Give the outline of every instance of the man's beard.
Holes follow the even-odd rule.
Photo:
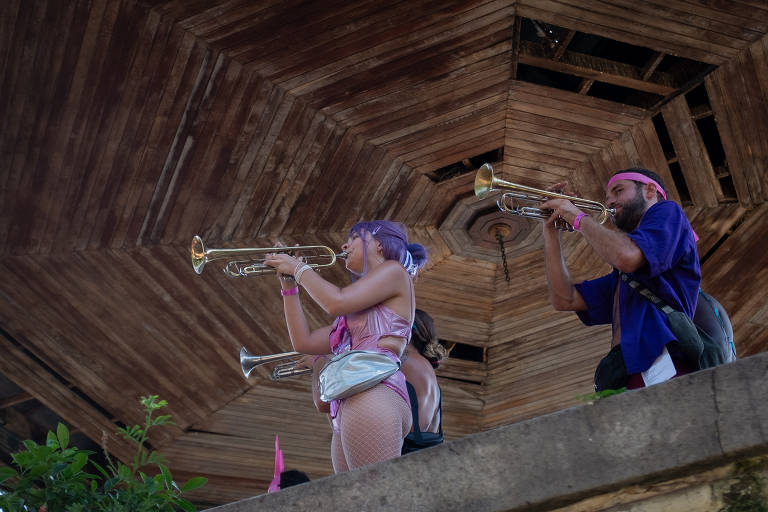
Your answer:
[[[625,232],[631,232],[637,227],[643,215],[645,208],[645,201],[641,189],[638,188],[637,192],[634,198],[622,206],[621,211],[615,217],[614,221],[616,226],[621,230]]]

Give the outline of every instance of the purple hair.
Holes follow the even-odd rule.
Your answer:
[[[373,238],[381,244],[383,258],[399,261],[412,276],[427,262],[427,251],[422,245],[417,243],[409,244],[404,226],[400,223],[383,220],[374,220],[372,221],[362,221],[357,223],[350,229],[349,234],[356,233],[361,239],[365,240],[364,234],[367,232],[372,234]],[[367,271],[367,245],[364,244],[363,259],[364,263],[363,276]]]

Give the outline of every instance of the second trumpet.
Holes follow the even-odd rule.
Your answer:
[[[494,177],[492,165],[486,163],[478,169],[474,184],[474,191],[477,198],[484,199],[490,192],[502,189],[509,190],[509,192],[503,193],[497,202],[499,209],[507,213],[546,221],[551,215],[551,211],[531,206],[521,206],[517,200],[529,201],[538,203],[557,198],[569,200],[580,209],[599,213],[598,220],[602,225],[609,218],[615,214],[615,209],[609,208],[598,202],[514,183]],[[556,224],[558,229],[572,231],[573,227],[560,219],[562,221]]]
[[[289,352],[260,356],[250,354],[245,347],[242,347],[240,353],[240,362],[242,371],[246,379],[250,376],[251,372],[258,366],[279,361],[290,360],[273,368],[271,375],[271,380],[278,380],[289,377],[293,377],[311,374],[313,372],[312,368],[308,368],[300,367],[299,364],[302,354],[295,352]]]
[[[201,274],[206,263],[214,260],[227,259],[223,272],[232,277],[240,277],[257,276],[276,273],[275,269],[264,263],[265,255],[273,253],[286,253],[302,259],[312,268],[319,268],[332,266],[340,259],[346,258],[346,252],[337,253],[328,246],[306,246],[255,248],[242,248],[226,249],[206,248],[201,238],[197,235],[193,237],[190,249],[192,264],[196,273]]]

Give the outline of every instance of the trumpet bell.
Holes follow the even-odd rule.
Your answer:
[[[475,177],[474,186],[474,194],[480,199],[485,198],[493,189],[493,169],[490,164],[486,163],[479,168]]]
[[[195,235],[193,238],[190,249],[192,263],[194,269],[197,274],[201,274],[204,266],[206,262],[206,257],[204,244],[202,240],[199,236]]]
[[[249,353],[245,347],[242,347],[240,353],[240,359],[241,369],[246,379],[250,376],[251,372],[257,367],[266,364],[287,359],[295,359],[301,356],[301,354],[297,352],[290,352],[261,356],[253,355]],[[278,376],[274,371],[271,378],[275,380],[282,377]],[[282,369],[287,365],[282,365]],[[284,377],[288,375],[280,375]]]

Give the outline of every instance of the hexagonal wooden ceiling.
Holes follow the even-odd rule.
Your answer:
[[[279,433],[288,464],[317,477],[330,473],[328,427],[311,405],[308,380],[272,383],[263,369],[246,382],[236,360],[242,344],[254,353],[279,353],[290,349],[274,279],[228,279],[213,268],[198,276],[191,269],[186,248],[196,233],[212,247],[266,247],[278,242],[339,245],[356,219],[387,218],[405,223],[412,239],[429,247],[431,261],[417,282],[417,304],[435,317],[440,336],[454,349],[439,373],[444,394],[445,428],[449,439],[566,407],[590,390],[591,372],[609,342],[605,328],[584,328],[573,315],[554,312],[547,302],[538,222],[507,217],[472,196],[473,170],[487,160],[505,180],[541,187],[567,180],[576,194],[601,200],[601,185],[614,169],[638,164],[658,171],[699,232],[706,288],[731,310],[741,356],[766,349],[768,311],[760,298],[768,280],[764,267],[768,148],[768,9],[761,0],[710,1],[546,0],[409,1],[83,0],[73,2],[8,0],[0,4],[0,259],[0,374],[0,429],[4,461],[19,440],[58,416],[95,442],[120,425],[139,422],[138,396],[153,393],[167,399],[178,426],[151,441],[169,455],[175,476],[206,474],[212,481],[194,497],[201,504],[221,503],[263,492],[271,478],[274,435]],[[607,270],[577,235],[564,235],[573,278],[590,278]],[[124,458],[129,448],[109,435],[108,450]],[[330,320],[319,308],[306,303],[313,325]],[[503,259],[493,229],[504,224]],[[340,268],[326,274],[340,284],[347,278]]]

